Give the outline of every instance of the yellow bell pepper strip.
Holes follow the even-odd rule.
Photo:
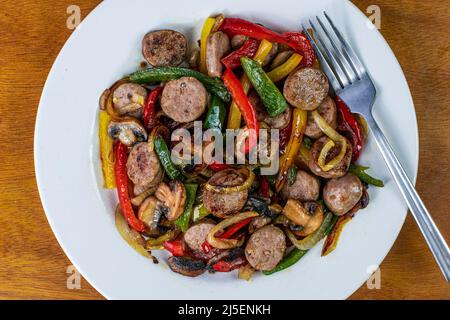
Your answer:
[[[267,75],[272,81],[273,82],[277,82],[285,78],[286,77],[299,65],[303,58],[302,56],[296,53],[293,53],[289,59],[286,62],[270,71]]]
[[[99,130],[98,134],[99,136],[100,152],[100,156],[102,165],[102,169],[104,181],[104,187],[107,189],[112,189],[116,187],[115,177],[114,172],[114,160],[113,143],[113,139],[109,136],[108,131],[108,125],[111,120],[111,116],[105,111],[100,111],[99,118]]]
[[[319,155],[318,162],[319,167],[324,171],[328,171],[332,169],[341,162],[345,155],[347,150],[347,140],[330,126],[322,116],[315,110],[311,113],[314,120],[319,127],[331,140],[326,143],[322,149]],[[341,145],[341,149],[339,154],[333,159],[327,163],[325,162],[327,155],[331,149],[335,146],[335,142],[339,142]]]
[[[208,37],[210,34],[215,24],[216,20],[217,19],[213,18],[210,17],[205,20],[201,33],[200,44],[200,72],[207,74],[206,59],[206,45]]]
[[[306,126],[307,120],[307,112],[298,108],[294,108],[293,114],[292,127],[292,131],[289,142],[283,155],[280,161],[280,168],[278,177],[274,187],[278,193],[282,188],[285,182],[288,171],[292,164],[300,149],[302,143],[303,135]]]
[[[237,129],[241,127],[241,114],[238,106],[234,100],[233,101],[230,107],[229,112],[227,126],[228,129]],[[262,64],[272,48],[272,43],[266,40],[262,40],[260,44],[258,49],[253,59],[261,64]],[[241,83],[243,89],[246,95],[251,88],[251,84],[247,76],[244,74],[241,78]]]

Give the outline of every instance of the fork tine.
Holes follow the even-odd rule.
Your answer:
[[[328,78],[334,90],[336,91],[339,89],[343,88],[342,84],[339,82],[337,77],[333,70],[328,63],[327,59],[325,57],[322,52],[319,48],[314,39],[313,39],[304,25],[302,25],[303,31],[303,32],[306,36],[310,42],[315,52],[316,56],[319,61],[323,71],[324,71]]]
[[[310,25],[314,32],[316,38],[325,52],[329,59],[328,60],[330,64],[330,66],[335,72],[337,78],[342,87],[343,88],[350,83],[349,79],[343,71],[341,66],[339,62],[334,55],[323,41],[321,36],[317,28],[314,23],[310,20],[309,21]]]
[[[355,53],[344,38],[331,19],[325,11],[324,10],[324,14],[329,23],[337,37],[341,43],[343,51],[343,52],[351,66],[361,80],[362,76],[366,73],[366,71],[363,65]]]
[[[316,16],[316,19],[321,27],[325,35],[331,44],[334,49],[334,51],[336,54],[336,59],[338,64],[345,74],[345,75],[350,83],[352,83],[356,81],[358,77],[358,76],[357,72],[353,72],[353,68],[349,67],[350,65],[346,59],[337,46],[334,40],[331,36],[328,30],[318,16]]]

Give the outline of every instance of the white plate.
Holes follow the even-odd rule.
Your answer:
[[[119,236],[114,225],[113,212],[117,200],[114,193],[103,190],[98,152],[97,131],[98,99],[101,92],[119,78],[137,68],[142,59],[140,44],[143,35],[151,29],[174,28],[197,40],[204,17],[217,13],[243,17],[280,30],[298,30],[300,23],[324,10],[330,14],[363,59],[375,82],[378,94],[375,107],[375,112],[381,126],[391,141],[411,178],[415,180],[418,161],[418,135],[414,108],[408,87],[401,69],[389,47],[377,30],[369,28],[365,16],[349,2],[340,0],[317,0],[199,1],[165,0],[157,4],[146,0],[126,1],[109,0],[102,3],[86,17],[64,46],[50,71],[40,102],[35,131],[35,168],[41,199],[49,222],[62,248],[79,271],[105,297],[113,299],[296,299],[344,299],[360,287],[369,276],[368,267],[379,265],[393,244],[404,222],[406,208],[371,139],[365,149],[360,162],[371,167],[373,173],[387,181],[384,189],[370,188],[371,201],[368,209],[360,212],[345,229],[337,249],[329,257],[320,258],[321,245],[316,246],[299,263],[287,270],[270,276],[257,276],[250,282],[238,280],[235,273],[207,275],[192,279],[171,272],[163,262],[156,266],[132,250]]]

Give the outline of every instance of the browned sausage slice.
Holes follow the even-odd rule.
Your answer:
[[[150,152],[146,142],[142,142],[135,145],[132,149],[128,157],[126,166],[127,168],[127,174],[130,179],[136,186],[140,186],[144,190],[154,183],[155,185],[160,182],[155,180],[162,180],[161,175],[162,169],[158,157],[154,151]]]
[[[209,232],[216,226],[212,223],[206,222],[201,222],[190,227],[184,234],[184,240],[190,249],[194,251],[202,251],[202,245],[206,239]]]
[[[143,113],[143,106],[147,96],[147,90],[143,87],[137,84],[131,83],[124,83],[117,88],[113,93],[113,102],[115,110],[117,111],[119,115],[129,115],[137,118],[141,118]]]
[[[307,201],[314,201],[319,198],[320,188],[320,183],[318,178],[305,171],[298,170],[296,178],[293,184],[285,183],[285,184],[282,190],[282,197],[287,200],[288,199],[294,199],[298,200],[302,202]]]
[[[362,196],[363,192],[363,186],[359,178],[354,175],[348,172],[345,176],[339,178],[335,178],[328,181],[325,186],[323,192],[323,198],[326,205],[334,214],[339,215],[343,215],[353,208],[360,200]]]
[[[199,276],[205,272],[206,265],[203,261],[199,260],[195,260],[191,258],[185,257],[178,257],[172,256],[168,258],[168,264],[172,271],[186,276],[193,277]]]
[[[334,130],[337,126],[337,110],[335,102],[328,96],[320,105],[317,110],[318,112]],[[308,117],[307,124],[305,130],[305,135],[313,139],[317,139],[324,135],[323,133],[314,120],[311,114],[312,113],[308,113]]]
[[[330,139],[326,136],[324,136],[319,139],[315,141],[311,148],[310,159],[308,165],[311,172],[318,176],[325,178],[335,178],[344,176],[347,172],[351,161],[352,153],[352,145],[347,139],[347,150],[345,155],[341,162],[337,164],[334,168],[328,171],[323,171],[318,164],[318,159],[321,151],[326,142]],[[326,162],[328,162],[339,154],[341,144],[337,142],[335,146],[331,149],[327,157]]]
[[[207,92],[201,82],[192,77],[183,77],[179,79],[167,82],[163,90],[161,98],[161,107],[167,116],[178,122],[183,123],[194,121],[202,115],[206,108],[207,100]]]
[[[290,123],[291,119],[291,108],[287,107],[282,113],[277,116],[273,117],[267,116],[264,120],[265,123],[269,125],[272,129],[282,129],[284,128]]]
[[[214,215],[220,218],[226,218],[239,212],[244,206],[248,197],[248,192],[247,190],[226,194],[214,191],[204,190],[203,196],[203,200],[205,208]],[[211,177],[208,183],[217,186],[230,187],[237,186],[243,183],[245,180],[235,169],[228,169],[216,173]]]
[[[230,51],[230,41],[228,35],[220,31],[218,31],[209,35],[207,40],[206,49],[206,63],[208,75],[211,77],[221,77],[223,70],[223,66],[220,59]]]
[[[149,32],[145,35],[142,41],[142,52],[145,59],[154,67],[169,66],[177,66],[182,63],[186,56],[187,48],[187,41],[184,35],[174,30],[161,30]]]
[[[233,49],[237,49],[243,45],[248,39],[248,37],[243,35],[234,35],[231,40],[231,45]]]
[[[289,75],[285,82],[283,92],[286,99],[291,105],[304,110],[313,110],[317,109],[324,99],[327,97],[329,89],[329,83],[325,74],[320,70],[312,68],[302,68],[294,71]]]
[[[252,234],[247,243],[245,250],[246,257],[250,265],[257,270],[272,270],[282,259],[286,249],[286,241],[285,236],[282,230],[272,225],[268,225],[258,230]]]

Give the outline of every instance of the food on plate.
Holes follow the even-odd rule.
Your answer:
[[[384,182],[366,173],[369,168],[356,163],[363,149],[365,135],[364,122],[360,116],[353,114],[339,98],[330,95],[328,79],[318,66],[311,45],[303,32],[296,31],[280,33],[248,20],[220,15],[205,19],[198,48],[193,47],[186,36],[175,30],[152,30],[142,38],[142,57],[152,66],[132,73],[119,80],[103,92],[100,98],[99,136],[104,188],[117,189],[119,203],[115,213],[116,227],[126,242],[140,254],[157,262],[151,251],[161,250],[168,253],[167,264],[173,272],[193,278],[207,273],[238,271],[238,278],[249,280],[256,271],[268,276],[294,265],[312,248],[325,238],[322,255],[330,254],[336,247],[343,227],[360,210],[369,204],[368,185],[382,187]],[[236,148],[230,153],[219,154],[215,147],[227,144],[229,139]],[[256,150],[275,157],[266,162],[261,158],[251,159]],[[195,137],[199,128],[202,134],[200,144]],[[279,140],[265,140],[264,136],[278,136]],[[264,173],[278,159],[271,174]],[[188,136],[177,136],[181,132]]]

